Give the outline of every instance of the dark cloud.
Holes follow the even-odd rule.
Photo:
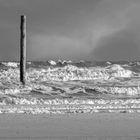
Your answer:
[[[114,59],[112,60],[121,59],[139,59],[139,55],[138,57],[140,42],[139,40],[140,36],[140,16],[139,12],[140,0],[0,0],[0,50],[0,59],[3,60],[17,60],[19,57],[19,34],[20,14],[27,14],[27,26],[28,32],[27,41],[28,47],[27,49],[28,59],[33,60],[44,60],[53,58],[58,59],[91,59],[98,59],[102,60],[107,59]]]
[[[62,31],[68,29],[72,30],[78,28],[82,23],[83,25],[86,21],[82,19],[87,17],[92,13],[94,9],[101,0],[53,0],[36,0],[38,1],[32,0],[2,0],[0,1],[2,10],[1,9],[2,17],[8,18],[3,15],[11,16],[10,20],[17,18],[16,16],[18,16],[23,13],[27,15],[28,19],[29,26],[29,30],[33,32],[37,31],[37,32],[41,31],[41,33],[44,29],[44,28],[48,29],[48,32],[55,32],[54,31],[53,27],[57,33],[58,29],[60,33],[60,27]],[[12,16],[15,15],[14,17]],[[50,30],[51,27],[51,31]]]
[[[0,28],[0,59],[1,61],[8,60],[18,60],[19,58],[19,45],[18,36],[15,30],[13,28],[13,32],[11,28],[8,28],[4,29]]]
[[[104,60],[108,61],[111,60],[115,61],[122,60],[129,60],[127,61],[136,60],[140,60],[140,48],[139,43],[138,45],[135,38],[135,34],[128,32],[123,32],[116,34],[108,39],[103,40],[99,45],[90,55],[91,58],[89,59],[95,60],[93,59],[100,60]]]

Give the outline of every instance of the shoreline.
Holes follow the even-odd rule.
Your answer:
[[[41,114],[34,115],[30,114],[1,114],[0,117],[0,139],[34,139],[58,140],[62,139],[78,140],[82,140],[86,139],[91,140],[105,139],[114,140],[123,139],[131,140],[135,139],[136,140],[140,139],[140,114],[138,113],[94,113],[92,114],[68,114],[62,115],[55,114],[51,115]]]
[[[43,103],[39,102],[36,100],[34,100],[31,102],[25,100],[24,99],[22,103],[21,101],[18,102],[23,104],[10,104],[10,102],[13,103],[15,101],[9,101],[9,104],[0,104],[0,114],[74,114],[83,113],[81,114],[88,113],[103,113],[101,112],[108,113],[140,113],[140,99],[132,99],[122,100],[118,99],[114,100],[102,100],[104,99],[96,100],[78,100],[72,101],[64,100],[60,100],[56,99],[58,100],[52,100],[44,101]]]

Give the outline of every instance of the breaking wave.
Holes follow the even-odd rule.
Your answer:
[[[66,61],[56,61],[51,60],[44,62],[27,62],[26,85],[23,87],[19,80],[19,63],[15,62],[1,62],[0,65],[0,112],[2,109],[4,113],[7,109],[7,112],[11,111],[12,112],[9,108],[10,105],[15,106],[15,112],[22,111],[36,112],[40,105],[42,108],[42,112],[46,110],[41,105],[45,105],[45,107],[48,112],[52,109],[50,105],[58,105],[58,107],[54,106],[54,108],[59,108],[59,110],[64,109],[68,111],[71,108],[75,108],[75,110],[88,108],[90,110],[95,111],[107,108],[120,109],[129,109],[136,108],[140,108],[139,102],[140,95],[139,82],[140,76],[140,72],[139,70],[140,66],[140,62],[90,62],[82,61],[78,62]],[[27,105],[38,105],[33,110]],[[22,105],[23,108],[21,110],[18,105]],[[2,106],[6,106],[4,110]]]

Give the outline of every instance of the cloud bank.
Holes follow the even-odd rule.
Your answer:
[[[80,60],[78,59],[95,60],[140,60],[139,54],[140,52],[140,11],[140,0],[74,0],[42,0],[38,1],[30,0],[13,0],[11,3],[11,0],[0,0],[0,15],[2,18],[0,25],[0,29],[4,34],[0,33],[0,37],[1,39],[0,44],[2,52],[3,51],[0,55],[0,59],[18,59],[19,45],[18,39],[19,33],[18,27],[19,25],[19,20],[17,19],[21,13],[25,13],[27,15],[28,23],[28,47],[27,49],[28,59],[33,60],[61,59],[65,59]]]

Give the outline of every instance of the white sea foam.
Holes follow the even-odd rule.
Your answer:
[[[48,64],[54,65],[58,64],[54,61],[52,60],[47,61],[50,63]]]
[[[19,64],[16,62],[2,62],[2,64],[8,67],[13,67],[17,68]]]
[[[0,112],[4,112],[15,113],[13,112],[23,113],[27,112],[34,113],[56,113],[77,112],[92,112],[104,109],[108,109],[109,110],[118,109],[122,110],[140,108],[140,100],[132,99],[127,99],[127,97],[139,97],[140,93],[139,85],[139,81],[140,73],[132,71],[131,66],[127,67],[126,65],[112,64],[108,64],[107,66],[81,67],[76,66],[71,62],[68,64],[59,66],[56,62],[50,62],[51,66],[43,67],[35,67],[37,66],[27,68],[26,79],[26,85],[24,86],[21,85],[19,79],[19,70],[18,63],[13,62],[14,63],[1,63],[8,68],[5,69],[1,68],[0,73],[0,105],[4,106],[4,108],[0,108]],[[122,97],[126,99],[124,100],[114,99],[117,97]],[[14,108],[6,107],[8,105],[12,105],[17,106]],[[105,100],[101,99],[105,97],[107,98]],[[32,66],[32,61],[29,65]],[[113,95],[113,101],[111,99]],[[88,99],[90,98],[96,98],[94,99]]]
[[[134,77],[135,75],[135,73],[129,70],[127,70],[122,67],[118,65],[116,65],[109,67],[103,67],[105,68],[100,67],[96,67],[86,68],[87,67],[79,68],[78,67],[71,65],[67,65],[63,67],[50,68],[46,69],[30,69],[28,73],[29,79],[32,79],[32,77],[37,77],[37,78],[41,77],[41,79],[46,80],[64,81],[77,80],[89,80],[100,79],[109,80],[111,78],[118,78],[122,77],[123,78],[127,78]]]

